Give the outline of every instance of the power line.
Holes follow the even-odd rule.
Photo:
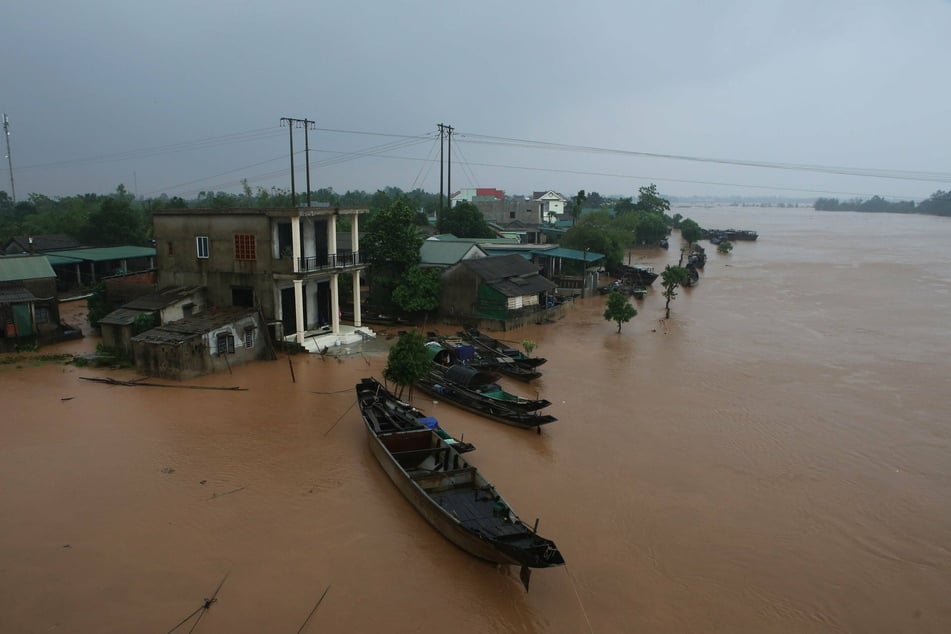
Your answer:
[[[820,165],[770,162],[735,159],[728,159],[657,153],[640,151],[564,144],[505,137],[462,133],[461,137],[470,139],[469,143],[538,149],[620,155],[740,166],[797,171],[820,172],[820,173],[920,181],[951,182],[951,174],[938,172],[927,172],[877,169]]]

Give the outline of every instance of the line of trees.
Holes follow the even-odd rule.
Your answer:
[[[919,203],[909,200],[891,202],[877,195],[869,199],[856,198],[842,201],[836,198],[818,198],[813,205],[816,210],[831,211],[851,211],[889,213],[912,213],[945,216],[951,216],[951,191],[938,190],[927,199]]]

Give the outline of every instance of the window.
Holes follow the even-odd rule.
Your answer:
[[[207,236],[197,236],[196,241],[197,257],[200,259],[205,259],[209,258],[209,240]]]
[[[173,242],[169,241],[167,243],[167,255],[171,256],[172,254],[173,256]]]
[[[516,216],[516,212],[512,211],[509,215],[510,215],[510,219],[514,219]]]
[[[234,238],[235,260],[247,260],[252,261],[256,260],[256,251],[255,236],[252,234],[235,234]]]
[[[48,307],[37,306],[35,309],[35,322],[38,324],[46,324],[50,322],[50,311]]]
[[[235,340],[233,334],[226,332],[216,334],[216,347],[218,355],[231,354],[235,354]]]
[[[255,329],[252,325],[244,329],[244,345],[246,349],[252,349],[254,346],[254,339]]]

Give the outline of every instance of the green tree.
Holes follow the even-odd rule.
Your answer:
[[[573,226],[577,223],[581,216],[583,204],[586,199],[586,195],[585,190],[579,190],[575,197],[574,196],[571,212],[573,223],[572,221]]]
[[[734,245],[728,241],[724,241],[717,244],[717,249],[718,253],[725,254],[729,254],[732,250]]]
[[[497,236],[489,226],[480,210],[473,203],[466,201],[460,201],[453,207],[443,210],[437,221],[437,232],[442,233],[449,233],[461,238],[493,238]]]
[[[403,200],[399,199],[370,216],[365,235],[361,239],[361,251],[370,266],[370,297],[375,306],[388,311],[392,306],[392,294],[403,275],[411,268],[420,263],[420,250],[423,239],[414,223],[415,213]]]
[[[146,243],[148,233],[143,221],[143,216],[141,212],[131,207],[129,201],[122,197],[109,197],[103,199],[99,209],[90,213],[88,223],[84,228],[81,239],[90,245],[101,246],[141,245]]]
[[[612,291],[608,296],[606,307],[603,315],[605,320],[617,322],[618,333],[621,333],[622,324],[627,322],[637,315],[637,310],[629,301],[628,297],[618,291]]]
[[[681,221],[680,226],[681,235],[682,239],[687,241],[688,245],[691,245],[701,239],[703,233],[701,227],[693,219],[686,218]]]
[[[689,278],[689,273],[686,267],[667,265],[661,274],[662,284],[664,290],[663,295],[666,300],[665,309],[667,319],[670,315],[670,303],[677,295],[676,289],[685,283]]]
[[[435,310],[439,307],[440,291],[439,270],[414,266],[409,269],[401,278],[392,294],[393,302],[402,310],[408,313],[416,313]]]
[[[649,212],[637,214],[638,222],[636,232],[639,244],[655,245],[659,244],[668,235],[668,226],[667,222],[662,214],[653,212]]]
[[[589,215],[578,225],[569,229],[561,239],[560,244],[565,247],[580,250],[589,249],[595,252],[604,254],[609,268],[619,264],[622,260],[624,247],[628,239],[628,235],[614,227],[612,220],[608,212],[600,211]]]
[[[431,365],[430,357],[425,345],[425,339],[418,330],[414,329],[402,334],[388,353],[387,364],[383,371],[383,375],[385,379],[399,386],[397,397],[401,398],[405,387],[410,387],[429,372]]]
[[[669,201],[659,195],[656,185],[652,183],[648,186],[639,188],[639,196],[637,206],[639,211],[659,213],[663,216],[670,210],[670,205]]]
[[[615,214],[618,215],[628,214],[637,211],[637,206],[633,201],[632,197],[627,197],[625,198],[621,198],[615,203],[614,208]]]

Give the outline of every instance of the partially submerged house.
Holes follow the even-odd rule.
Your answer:
[[[361,327],[360,274],[366,267],[359,251],[359,217],[369,210],[320,207],[302,207],[282,209],[165,209],[153,213],[153,235],[156,242],[159,286],[205,286],[210,306],[259,308],[276,341],[290,334],[302,346],[307,332],[326,326],[334,334],[340,334],[339,277],[351,276],[354,310],[353,325]],[[338,245],[337,221],[344,216],[350,221],[350,244]]]
[[[471,324],[491,330],[505,330],[527,324],[531,324],[547,318],[541,314],[555,305],[554,296],[556,285],[541,275],[538,266],[517,254],[465,260],[445,271],[442,276],[442,288],[440,302],[440,312],[443,318],[450,322]]]
[[[103,347],[121,350],[128,354],[132,353],[131,339],[138,331],[180,320],[202,312],[207,306],[203,287],[171,287],[130,301],[99,320],[99,324]]]
[[[55,274],[47,258],[41,255],[0,256],[0,342],[0,350],[13,350],[21,340],[29,339],[51,340],[58,338],[61,332]]]
[[[264,333],[264,326],[260,321],[258,310],[246,308],[231,308],[211,311],[162,325],[131,337],[131,343],[137,371],[145,375],[170,379],[181,380],[228,369],[257,359],[274,358],[274,354]]]

